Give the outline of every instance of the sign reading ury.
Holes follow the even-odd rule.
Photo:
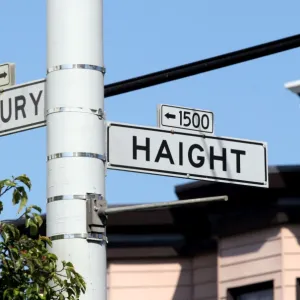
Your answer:
[[[44,110],[45,100],[45,80],[38,80],[40,81],[35,81],[24,84],[14,86],[4,90],[0,94],[0,136],[39,127],[45,126],[45,114]]]

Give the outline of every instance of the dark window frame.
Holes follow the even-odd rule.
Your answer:
[[[273,299],[274,297],[274,283],[272,279],[271,281],[269,281],[253,284],[243,286],[234,288],[231,288],[227,290],[227,300],[237,300],[240,295],[241,297],[244,293],[245,294],[253,292],[257,292],[271,289],[273,293]],[[300,278],[299,280],[299,292],[300,290]],[[300,300],[300,298],[297,298],[297,300]]]
[[[300,278],[296,278],[296,299],[299,300],[300,300]]]

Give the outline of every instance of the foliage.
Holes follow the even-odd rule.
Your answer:
[[[47,250],[52,245],[51,240],[38,234],[39,229],[43,222],[41,215],[41,209],[34,205],[27,207],[27,195],[26,188],[30,190],[31,186],[30,180],[25,174],[15,178],[0,181],[0,197],[7,193],[12,191],[12,203],[19,206],[18,212],[25,211],[21,217],[25,219],[25,226],[29,231],[29,236],[20,233],[17,227],[7,222],[0,222],[0,299],[12,299],[16,300],[27,299],[61,300],[68,299],[72,300],[79,299],[80,294],[85,292],[85,283],[81,275],[76,272],[72,263],[63,261],[60,267],[56,256]],[[3,210],[3,204],[0,198],[0,215]]]

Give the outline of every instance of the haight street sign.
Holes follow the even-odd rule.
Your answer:
[[[45,79],[44,79],[13,86],[3,90],[0,94],[0,136],[6,135],[35,128],[46,126],[44,106],[45,104]]]
[[[196,134],[179,131],[175,132],[154,127],[148,127],[117,123],[107,123],[107,168],[112,169],[152,174],[203,180],[223,182],[262,187],[267,188],[268,184],[267,144],[262,142],[223,137],[207,136],[203,137]]]

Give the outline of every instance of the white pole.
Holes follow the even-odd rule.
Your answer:
[[[47,71],[46,94],[47,139],[47,234],[53,241],[53,247],[51,251],[57,255],[60,260],[71,261],[79,273],[83,275],[87,284],[87,293],[80,298],[84,300],[106,300],[106,249],[105,234],[89,232],[87,228],[87,221],[86,194],[90,193],[99,199],[105,196],[105,129],[103,117],[104,101],[104,85],[102,15],[103,4],[101,0],[47,0]]]

